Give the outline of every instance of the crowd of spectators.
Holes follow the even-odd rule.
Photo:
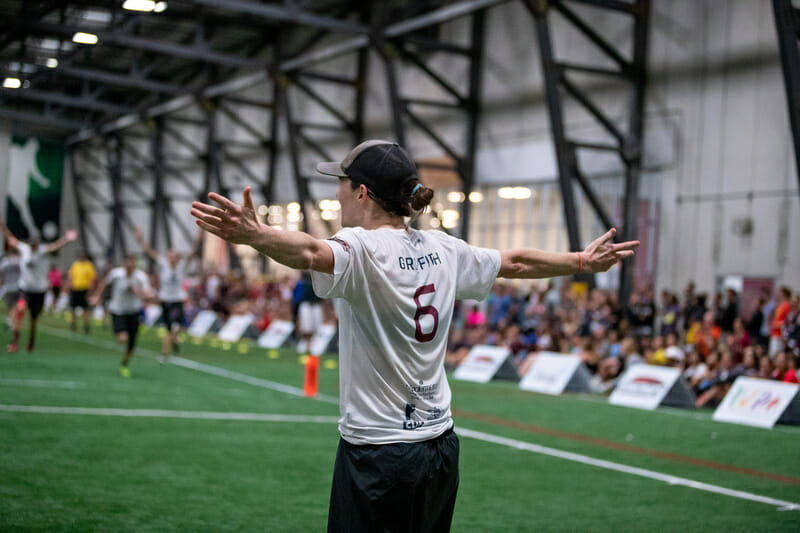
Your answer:
[[[719,402],[736,376],[745,375],[798,383],[796,371],[800,363],[800,294],[782,286],[772,294],[763,290],[753,312],[743,317],[737,292],[730,288],[709,298],[690,282],[681,295],[664,290],[657,302],[652,285],[642,285],[633,292],[626,306],[620,305],[615,292],[598,289],[587,290],[585,285],[562,280],[561,284],[534,284],[524,291],[511,284],[497,282],[485,302],[458,301],[448,341],[446,366],[450,371],[456,368],[475,345],[505,346],[511,351],[519,376],[527,373],[539,353],[543,351],[577,355],[592,374],[591,387],[597,394],[610,391],[623,371],[633,365],[646,363],[680,368],[696,394],[698,406],[713,405]],[[186,280],[187,299],[184,310],[188,325],[201,310],[214,310],[223,322],[233,315],[253,315],[256,329],[263,331],[274,320],[296,321],[298,307],[308,289],[309,278],[293,276],[265,276],[248,280],[240,270],[224,273],[211,269]],[[54,268],[49,272],[54,301],[69,290],[69,277]],[[336,323],[336,317],[330,301],[323,301],[323,323]],[[110,264],[99,268],[100,278],[110,269]],[[157,275],[151,274],[151,286],[157,287]]]
[[[611,390],[622,372],[633,365],[645,363],[679,368],[696,394],[698,406],[713,406],[721,400],[736,377],[744,375],[797,383],[796,369],[800,363],[800,295],[780,286],[773,295],[762,291],[754,313],[742,317],[738,293],[730,288],[709,298],[690,282],[681,295],[664,290],[657,302],[652,285],[641,286],[633,292],[627,305],[620,305],[616,293],[599,289],[585,290],[585,285],[566,282],[557,287],[553,284],[535,285],[523,292],[511,285],[497,282],[486,302],[465,303],[451,329],[446,362],[448,369],[455,369],[475,345],[507,346],[521,375],[528,371],[539,353],[545,351],[577,355],[592,374],[591,387],[594,392],[603,393]]]

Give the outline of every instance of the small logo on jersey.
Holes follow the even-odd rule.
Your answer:
[[[407,403],[405,407],[405,417],[406,419],[403,423],[403,430],[414,430],[424,425],[426,422],[419,420],[411,420],[411,416],[416,410],[415,404],[411,404]]]
[[[343,240],[339,238],[335,237],[332,237],[328,239],[336,242],[342,246],[347,253],[351,253],[351,248],[350,244]]]

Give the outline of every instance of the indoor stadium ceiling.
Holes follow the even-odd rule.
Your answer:
[[[23,133],[53,138],[67,138],[77,132],[98,132],[101,126],[123,116],[144,115],[147,110],[183,95],[201,95],[204,89],[247,73],[267,71],[312,49],[370,34],[362,21],[369,20],[369,11],[377,3],[327,0],[286,0],[282,2],[261,2],[257,0],[48,0],[0,0],[0,74],[4,80],[0,93],[0,118],[11,120]],[[449,2],[435,1],[381,1],[384,19],[395,23],[436,10]]]

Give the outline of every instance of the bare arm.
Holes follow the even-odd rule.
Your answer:
[[[153,261],[158,262],[160,261],[160,257],[158,253],[145,241],[141,229],[137,225],[134,229],[134,234],[137,241],[140,245],[142,249]]]
[[[89,301],[92,305],[96,305],[99,303],[99,299],[105,289],[107,283],[107,279],[103,278],[89,297]]]
[[[328,243],[303,232],[276,230],[261,223],[257,218],[250,193],[250,187],[245,187],[243,205],[239,205],[224,197],[213,192],[208,195],[210,199],[220,205],[222,209],[198,202],[193,202],[191,213],[197,220],[197,226],[231,243],[250,245],[261,253],[270,257],[282,264],[297,269],[307,269],[332,274],[334,265],[333,252]]]
[[[77,230],[67,230],[61,238],[46,246],[45,251],[48,253],[52,253],[58,250],[65,245],[76,240],[78,236]]]
[[[17,249],[19,244],[19,240],[13,235],[6,225],[4,221],[0,220],[0,230],[3,234],[8,242],[8,245],[12,248]]]
[[[501,252],[501,264],[498,277],[509,278],[543,278],[575,274],[581,272],[591,273],[604,272],[608,270],[616,263],[622,259],[633,256],[635,248],[639,246],[639,241],[632,241],[616,244],[612,242],[617,230],[613,228],[605,234],[591,243],[583,252],[564,253],[548,252],[535,249],[520,249]]]

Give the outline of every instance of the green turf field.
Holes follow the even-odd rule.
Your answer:
[[[271,355],[251,345],[214,346],[184,342],[177,364],[161,365],[154,359],[161,345],[156,331],[144,331],[129,380],[118,375],[121,348],[113,344],[107,327],[95,327],[92,337],[69,333],[63,318],[46,317],[35,353],[0,354],[0,530],[215,530],[321,531],[326,528],[327,503],[338,435],[335,422],[338,371],[335,357],[322,358],[319,399],[307,399],[282,389],[281,384],[302,389],[303,368],[296,353],[284,350]],[[713,422],[708,411],[643,411],[607,405],[604,400],[572,396],[550,397],[520,391],[507,382],[482,385],[452,381],[457,431],[461,431],[461,479],[453,531],[641,531],[662,530],[800,531],[800,510],[779,510],[779,502],[800,503],[800,428],[779,427],[772,431]],[[51,408],[89,408],[80,415]],[[572,452],[571,460],[540,453]]]

